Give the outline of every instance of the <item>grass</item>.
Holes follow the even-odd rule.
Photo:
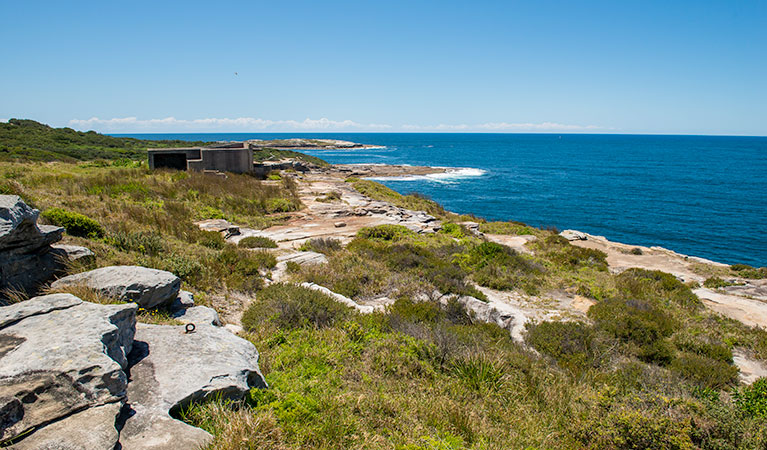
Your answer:
[[[228,246],[220,234],[200,230],[193,222],[210,216],[212,211],[224,218],[244,225],[262,228],[281,220],[275,210],[298,209],[301,205],[290,179],[286,179],[277,184],[268,184],[246,175],[231,174],[225,179],[192,172],[150,171],[146,169],[55,162],[44,165],[36,163],[13,163],[0,166],[0,186],[13,191],[42,210],[42,220],[62,224],[74,231],[67,223],[59,220],[62,212],[79,227],[66,241],[91,248],[98,255],[97,266],[136,264],[170,271],[181,277],[187,288],[200,292],[227,289],[250,291],[260,288],[263,274],[274,265],[273,256]]]
[[[246,337],[255,343],[261,354],[260,364],[270,389],[252,391],[243,402],[235,403],[219,399],[190,407],[183,416],[190,423],[215,434],[214,449],[257,448],[292,449],[304,448],[405,449],[609,448],[618,449],[651,448],[670,449],[719,448],[761,448],[765,443],[765,418],[751,411],[761,409],[763,394],[759,389],[745,390],[735,398],[702,388],[665,368],[613,358],[606,352],[601,365],[584,369],[576,376],[532,354],[510,340],[508,332],[493,325],[472,323],[469,313],[457,314],[439,303],[398,300],[388,312],[364,316],[348,309],[317,327],[311,320],[270,320],[271,314],[253,314],[259,322]],[[274,299],[286,296],[284,284],[273,291]],[[279,301],[260,299],[274,309]]]
[[[528,245],[533,254],[522,254],[474,236],[455,222],[463,220],[421,196],[402,196],[373,183],[351,180],[355,187],[404,207],[426,210],[446,220],[440,233],[418,234],[397,225],[364,229],[345,247],[334,241],[311,241],[306,245],[327,255],[328,265],[288,266],[293,281],[312,281],[359,301],[387,296],[395,301],[387,310],[364,316],[318,292],[290,284],[264,286],[263,278],[277,261],[269,252],[226,244],[220,234],[200,231],[193,222],[214,217],[260,228],[280,222],[283,212],[301,208],[291,177],[264,183],[247,176],[211,177],[193,173],[156,171],[109,163],[16,163],[0,164],[0,191],[16,193],[45,211],[56,207],[91,218],[103,228],[103,235],[66,236],[64,241],[87,246],[97,254],[96,265],[137,264],[173,271],[184,280],[184,288],[219,296],[237,290],[253,301],[243,315],[244,336],[255,344],[269,389],[253,389],[241,403],[218,399],[189,406],[182,414],[183,419],[212,433],[216,449],[266,448],[271,449],[328,448],[413,450],[438,449],[576,448],[747,449],[767,446],[764,380],[750,387],[738,386],[732,359],[733,349],[742,348],[760,359],[767,359],[767,332],[706,311],[688,286],[661,272],[633,269],[616,276],[607,271],[604,253],[574,247],[550,230],[532,230],[538,239]],[[578,322],[543,321],[527,327],[526,342],[535,352],[512,340],[507,329],[480,322],[454,298],[463,294],[483,298],[476,284],[514,291],[542,292],[558,288],[588,296],[596,302],[587,317]],[[142,322],[175,323],[162,311],[139,314]],[[524,231],[522,223],[492,224],[484,228],[513,233]],[[734,267],[709,276],[729,277],[762,269]],[[109,302],[92,292],[77,292],[91,301]]]
[[[238,246],[244,248],[277,248],[277,243],[273,240],[267,237],[261,236],[250,236],[240,240],[238,243]]]

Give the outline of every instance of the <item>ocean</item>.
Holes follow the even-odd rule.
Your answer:
[[[369,163],[441,166],[454,168],[451,174],[377,180],[401,193],[419,192],[432,198],[451,211],[473,214],[491,220],[516,220],[536,226],[575,229],[632,245],[661,246],[679,252],[730,264],[742,263],[767,267],[767,137],[546,134],[364,133],[197,133],[193,134],[142,134],[118,135],[154,139],[219,140],[267,139],[291,137],[311,137],[339,139],[381,146],[377,149],[305,151],[333,163]]]

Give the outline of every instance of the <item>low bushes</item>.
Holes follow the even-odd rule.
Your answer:
[[[564,368],[577,375],[589,368],[600,366],[605,355],[607,347],[599,338],[596,331],[593,327],[582,322],[543,322],[539,323],[528,323],[526,327],[527,333],[525,339],[531,346],[540,352],[553,358]]]
[[[735,272],[737,276],[744,278],[751,279],[762,279],[767,278],[767,267],[755,268],[751,266],[744,264],[737,264],[730,266],[731,270]]]
[[[743,387],[734,391],[735,402],[743,413],[751,416],[760,417],[767,417],[767,378],[763,377],[756,380],[752,385]]]
[[[703,387],[715,389],[721,389],[733,384],[737,381],[738,372],[738,368],[725,362],[697,354],[685,352],[677,354],[670,366],[671,370],[692,382]]]
[[[675,305],[691,310],[696,310],[702,307],[702,303],[689,287],[670,274],[664,272],[634,268],[624,271],[615,278],[619,297],[654,301],[659,299],[666,305]]]
[[[479,224],[479,231],[483,233],[506,235],[525,235],[536,234],[535,230],[524,223],[509,221],[507,222],[485,222]]]
[[[321,292],[291,284],[280,284],[269,285],[258,293],[256,299],[243,314],[242,325],[247,330],[252,330],[257,328],[265,322],[271,322],[279,327],[288,328],[300,328],[304,327],[321,328],[330,326],[348,317],[352,312],[350,308],[340,303],[331,297]]]
[[[67,233],[74,236],[96,238],[103,237],[105,230],[98,222],[82,214],[66,210],[62,208],[49,208],[42,213],[42,216],[52,224],[58,226],[64,227]]]
[[[307,241],[301,246],[300,250],[305,251],[312,251],[325,254],[330,254],[334,252],[342,249],[341,241],[337,239],[331,238],[314,238]]]
[[[705,280],[703,284],[706,288],[714,289],[726,287],[735,285],[735,283],[730,282],[718,277],[710,277]]]
[[[530,294],[536,294],[540,286],[540,279],[545,270],[542,266],[530,258],[519,254],[508,247],[490,242],[484,242],[473,247],[467,252],[455,255],[453,260],[466,270],[471,273],[474,280],[480,285],[499,290],[510,290],[518,288]]]
[[[143,254],[153,256],[159,254],[164,250],[163,239],[161,235],[151,232],[131,232],[120,231],[108,234],[105,240],[109,245],[124,251],[134,251]]]
[[[595,323],[597,327],[618,339],[629,346],[627,350],[646,362],[653,362],[661,364],[667,364],[671,361],[673,354],[673,349],[664,339],[668,338],[674,331],[678,324],[666,313],[649,302],[638,300],[608,299],[594,305],[588,310],[588,315]]]
[[[242,248],[277,248],[277,243],[273,240],[267,237],[261,236],[250,236],[242,239],[238,242],[238,246]]]
[[[397,225],[384,224],[372,227],[361,228],[357,234],[358,237],[375,240],[390,241],[400,240],[406,237],[415,236],[414,232],[403,226]]]

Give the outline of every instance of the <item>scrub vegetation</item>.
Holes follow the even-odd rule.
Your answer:
[[[43,220],[66,227],[65,241],[90,247],[97,255],[96,265],[137,264],[172,271],[199,297],[237,292],[252,300],[242,316],[243,336],[255,344],[269,389],[253,389],[243,402],[217,400],[191,405],[180,414],[185,421],[213,433],[215,449],[286,449],[319,448],[420,450],[529,448],[534,449],[763,449],[767,447],[767,385],[764,378],[749,386],[739,385],[732,352],[738,348],[767,361],[767,333],[707,311],[689,287],[667,273],[637,269],[611,275],[603,252],[575,247],[554,233],[513,222],[481,222],[480,231],[496,234],[532,234],[538,238],[527,245],[531,253],[520,253],[472,234],[459,222],[469,219],[447,212],[434,202],[418,195],[404,196],[371,181],[349,180],[360,192],[408,208],[424,210],[443,219],[442,231],[425,236],[395,225],[365,228],[347,246],[328,238],[309,241],[305,248],[326,254],[328,265],[288,265],[293,282],[311,281],[361,302],[385,296],[395,301],[384,311],[363,315],[319,292],[290,283],[264,284],[276,262],[268,241],[251,239],[236,247],[224,241],[220,234],[202,231],[193,222],[216,217],[259,228],[284,222],[285,213],[302,208],[291,176],[267,183],[248,176],[230,174],[226,179],[194,173],[148,170],[142,165],[124,166],[111,161],[78,162],[17,162],[0,164],[0,192],[17,194],[43,211]],[[580,320],[529,323],[524,342],[513,342],[507,329],[481,322],[456,299],[464,295],[486,300],[478,286],[532,296],[560,288],[590,298],[595,303]],[[764,269],[733,266],[729,272],[759,277]],[[172,319],[160,315],[143,319],[163,323]],[[107,301],[92,292],[81,293],[93,301]],[[40,152],[24,157],[37,161]]]

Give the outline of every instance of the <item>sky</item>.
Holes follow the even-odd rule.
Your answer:
[[[767,0],[563,1],[280,1],[18,1],[0,0],[0,119],[27,118],[58,126],[117,133],[182,132],[374,131],[379,132],[552,132],[767,135]]]

